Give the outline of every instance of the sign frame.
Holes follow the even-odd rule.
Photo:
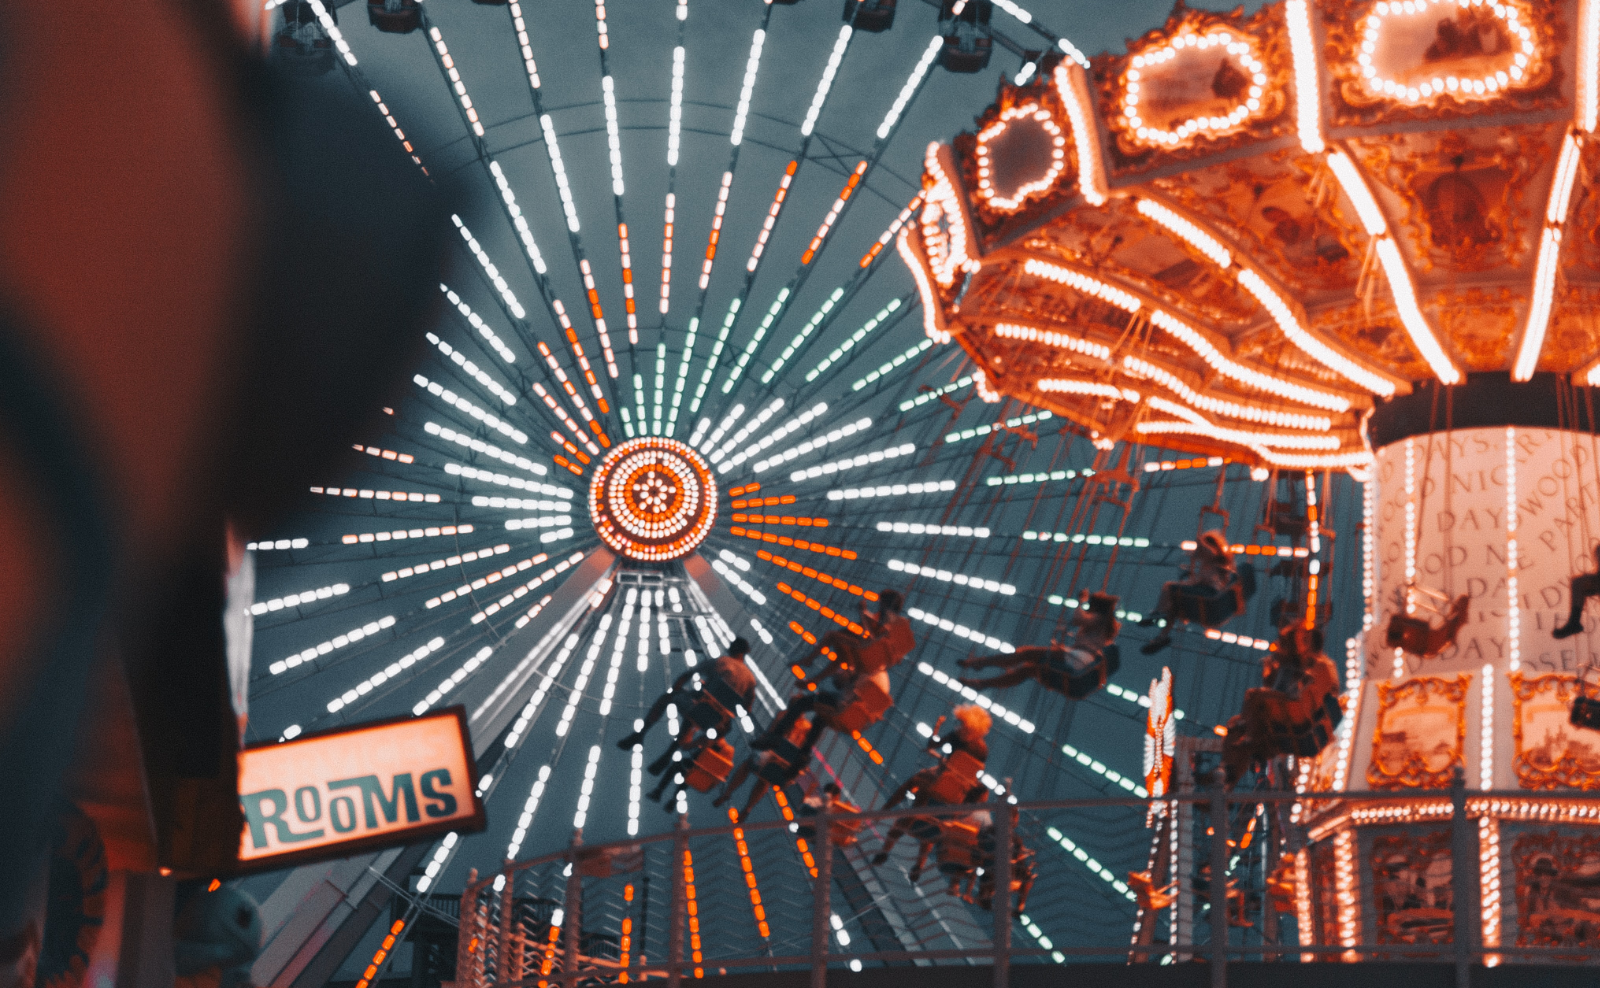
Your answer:
[[[243,823],[236,848],[234,874],[240,875],[279,870],[313,862],[343,859],[367,852],[421,843],[451,832],[463,834],[480,833],[487,829],[487,810],[479,791],[480,773],[470,734],[464,705],[457,704],[419,716],[405,714],[304,734],[288,741],[270,741],[247,746],[239,752],[241,782],[243,773],[242,760],[249,752],[268,749],[281,750],[289,746],[406,723],[449,717],[455,718],[464,751],[473,810],[472,815],[421,824],[400,832],[374,835],[298,851],[288,851],[252,859],[237,858],[238,848],[242,847],[249,824]]]

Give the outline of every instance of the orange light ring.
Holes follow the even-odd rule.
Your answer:
[[[708,464],[694,449],[678,441],[662,437],[643,437],[618,445],[596,467],[589,488],[589,510],[596,532],[609,547],[633,559],[659,561],[679,558],[695,550],[705,539],[716,519],[717,489]]]

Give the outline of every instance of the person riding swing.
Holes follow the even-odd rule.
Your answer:
[[[988,678],[960,677],[959,682],[974,689],[1007,688],[1034,678],[1048,689],[1079,700],[1103,686],[1120,665],[1120,651],[1114,642],[1121,628],[1115,612],[1120,598],[1104,593],[1091,593],[1072,619],[1075,631],[1073,643],[1069,648],[1052,640],[1050,647],[1028,646],[1013,652],[971,657],[957,663],[964,669],[1002,668],[1004,672]]]

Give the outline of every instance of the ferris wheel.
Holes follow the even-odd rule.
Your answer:
[[[741,819],[793,819],[831,783],[846,803],[873,809],[937,757],[962,704],[988,714],[988,753],[970,780],[990,802],[1151,793],[1150,765],[1171,764],[1173,732],[1204,737],[1233,713],[1285,620],[1359,630],[1359,606],[1329,607],[1360,575],[1336,549],[1361,501],[1347,475],[1237,456],[1162,453],[1117,419],[1114,392],[1088,420],[1004,395],[925,307],[925,276],[903,233],[932,249],[962,235],[923,169],[940,167],[928,144],[964,128],[992,98],[992,71],[1018,87],[1084,55],[1011,2],[835,4],[658,4],[650,12],[581,5],[534,15],[522,3],[430,5],[394,0],[338,9],[317,0],[286,0],[275,13],[275,56],[301,73],[349,80],[418,169],[455,196],[457,242],[424,362],[378,433],[350,436],[346,471],[305,492],[304,510],[253,549],[257,584],[249,741],[267,744],[374,719],[465,707],[488,811],[488,830],[372,857],[355,877],[325,877],[356,903],[378,893],[407,904],[389,934],[321,915],[328,945],[279,950],[283,970],[340,964],[373,981],[395,938],[480,873],[583,843],[596,844],[731,821],[694,782],[698,753],[665,763],[663,796],[650,799],[663,728],[620,751],[663,692],[686,691],[744,638],[753,690],[725,705],[709,740],[728,742],[725,777],[813,678],[806,661],[835,634],[866,635],[894,590],[915,643],[886,669],[888,689],[817,740],[814,756]],[[1105,820],[1024,818],[1016,831],[1033,854],[1055,856],[1063,885],[1017,927],[1045,947],[1071,930],[1125,937],[1143,906],[1127,875],[1146,866],[1147,839]],[[841,936],[938,951],[987,937],[977,895],[953,894],[908,840],[875,865],[883,827],[855,836]],[[700,887],[739,891],[701,899],[704,936],[735,930],[782,954],[777,902],[807,875],[794,839],[773,831],[698,869]],[[1039,675],[983,689],[959,663],[1069,641],[1094,607],[1122,626],[1119,660],[1092,668],[1080,688]],[[1163,594],[1210,538],[1250,574],[1249,596],[1150,624]],[[269,914],[301,901],[307,880],[251,879]],[[683,692],[657,715],[674,738],[689,728],[694,700]],[[1146,742],[1152,694],[1168,718]]]

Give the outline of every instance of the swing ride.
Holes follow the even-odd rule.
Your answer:
[[[1440,925],[1390,888],[1411,879],[1448,910],[1450,783],[1464,770],[1483,850],[1476,934],[1486,946],[1600,949],[1600,928],[1527,918],[1509,904],[1535,860],[1555,860],[1569,884],[1600,869],[1593,810],[1573,793],[1600,788],[1600,745],[1566,721],[1590,647],[1561,649],[1550,635],[1576,561],[1587,560],[1600,466],[1589,386],[1600,382],[1600,331],[1584,313],[1600,292],[1599,199],[1575,181],[1595,156],[1597,3],[1282,1],[1246,16],[1177,9],[1164,26],[1092,61],[1013,3],[851,4],[755,4],[711,15],[684,0],[648,12],[564,11],[549,30],[598,43],[598,66],[555,76],[516,3],[394,8],[422,27],[411,39],[345,25],[364,61],[341,66],[405,141],[396,91],[460,117],[417,161],[476,197],[427,365],[387,424],[281,538],[252,544],[262,588],[249,730],[256,741],[463,703],[480,760],[489,830],[361,862],[361,879],[324,869],[254,886],[280,921],[257,979],[352,958],[367,988],[429,916],[459,910],[462,984],[569,973],[626,981],[675,956],[694,977],[743,963],[792,964],[808,923],[831,951],[943,963],[967,950],[1063,964],[1069,947],[1114,944],[1116,960],[1193,959],[1207,936],[1279,960],[1370,956],[1369,944],[1444,943]],[[666,725],[686,746],[662,765],[663,811],[647,809],[641,730],[650,699],[686,675]],[[285,917],[304,888],[343,881],[355,917],[394,901],[387,942],[330,910],[312,923]],[[957,701],[991,717],[984,755],[927,748]],[[741,636],[755,692],[733,696],[710,673]],[[734,20],[746,55],[701,103],[684,94],[718,72]],[[994,98],[980,70],[998,50],[1027,55]],[[762,89],[771,74],[812,80],[802,95]],[[291,32],[335,37],[297,6]],[[984,663],[1007,670],[990,681],[959,678]]]

